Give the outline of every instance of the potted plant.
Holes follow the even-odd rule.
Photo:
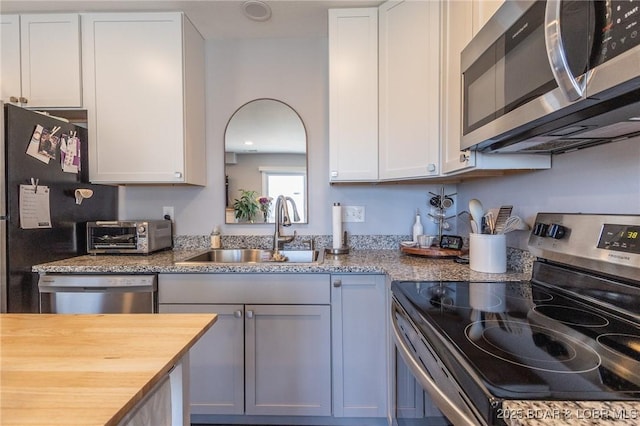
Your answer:
[[[253,223],[256,215],[260,210],[260,206],[256,198],[257,194],[256,191],[240,189],[241,194],[240,198],[234,200],[233,206],[235,213],[235,218],[240,222],[249,222]]]
[[[272,197],[264,196],[262,196],[258,198],[258,199],[260,210],[262,211],[263,217],[264,222],[267,223],[268,221],[269,214],[272,201]]]

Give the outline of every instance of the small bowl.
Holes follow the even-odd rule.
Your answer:
[[[400,242],[401,246],[409,248],[418,246],[417,245],[417,242],[413,241],[404,241]]]
[[[435,244],[437,236],[433,235],[419,235],[418,238],[418,243],[420,248],[428,248]]]

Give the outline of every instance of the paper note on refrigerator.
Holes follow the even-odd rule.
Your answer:
[[[19,201],[20,219],[20,228],[25,229],[51,228],[50,205],[50,192],[48,186],[38,185],[20,185],[20,197]]]

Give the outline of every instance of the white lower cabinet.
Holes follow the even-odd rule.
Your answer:
[[[232,414],[293,416],[331,416],[331,335],[329,274],[160,274],[159,279],[160,313],[214,312],[219,315],[218,321],[191,350],[190,398],[192,415],[209,415]]]
[[[311,415],[316,416],[331,415],[330,338],[330,306],[247,305],[245,315],[245,413],[252,415]]]
[[[387,349],[388,336],[385,281],[385,275],[370,275],[342,274],[332,276],[332,311],[333,395],[334,417],[386,417],[388,404],[387,365]]]
[[[219,317],[214,325],[193,347],[190,352],[190,406],[191,414],[244,414],[244,305],[190,304],[161,304],[159,309],[160,313],[216,313]]]

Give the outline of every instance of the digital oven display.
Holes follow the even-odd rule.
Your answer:
[[[609,224],[604,224],[600,238],[597,247],[610,250],[638,254],[640,254],[640,226]]]

